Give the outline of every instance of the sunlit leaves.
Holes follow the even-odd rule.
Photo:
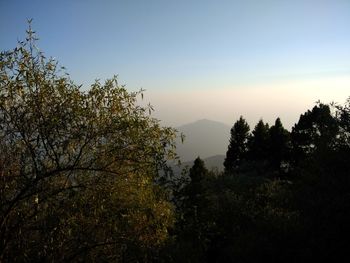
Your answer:
[[[124,85],[119,85],[116,76],[102,83],[97,79],[87,91],[82,91],[80,86],[73,83],[55,59],[46,57],[36,46],[36,36],[29,23],[26,40],[19,43],[15,50],[0,53],[0,171],[1,175],[0,188],[0,235],[3,241],[0,245],[0,261],[4,258],[22,261],[25,256],[35,261],[54,259],[61,261],[100,255],[118,258],[126,249],[147,247],[154,248],[164,242],[167,236],[167,229],[172,223],[173,217],[172,208],[161,191],[154,183],[162,168],[166,168],[167,159],[176,158],[175,149],[175,130],[169,127],[162,127],[157,119],[150,116],[154,108],[150,105],[143,107],[138,104],[139,97],[143,98],[143,91],[129,92]],[[21,255],[16,254],[17,249],[21,251]]]

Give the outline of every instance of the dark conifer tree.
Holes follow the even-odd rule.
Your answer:
[[[269,133],[268,156],[272,168],[280,170],[282,161],[287,161],[289,157],[290,147],[290,136],[289,132],[285,129],[284,128],[280,119],[281,118],[277,118],[274,125],[270,127]]]
[[[189,173],[191,180],[190,184],[188,186],[188,195],[189,199],[192,204],[197,205],[197,202],[201,194],[202,190],[202,180],[207,176],[208,172],[207,168],[206,168],[203,160],[199,157],[197,157],[194,162],[193,166],[190,168]]]
[[[248,124],[242,116],[241,116],[239,120],[235,123],[231,129],[231,135],[229,144],[224,163],[225,172],[231,172],[241,164],[242,160],[246,157],[247,147],[247,143],[249,135],[249,131],[250,129]]]
[[[269,133],[269,125],[264,123],[263,120],[260,120],[255,127],[250,138],[249,137],[248,146],[248,156],[249,160],[254,161],[262,161],[266,160],[268,155]]]
[[[184,190],[185,196],[184,205],[182,209],[183,217],[181,227],[183,228],[184,238],[195,246],[196,253],[203,254],[204,247],[203,244],[203,235],[205,231],[201,223],[202,217],[206,207],[205,202],[203,184],[204,179],[209,173],[205,166],[203,160],[197,157],[193,165],[190,169],[189,174],[191,181],[188,186]]]
[[[208,171],[205,166],[204,161],[199,157],[197,157],[194,162],[193,166],[190,168],[189,175],[191,179],[191,183],[198,183],[207,175]]]

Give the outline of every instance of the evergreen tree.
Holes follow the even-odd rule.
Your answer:
[[[191,179],[191,181],[188,187],[188,196],[189,200],[192,205],[198,205],[198,201],[200,198],[202,190],[202,180],[208,175],[208,171],[205,166],[204,161],[199,157],[197,157],[194,162],[193,166],[190,168],[189,175]]]
[[[226,155],[225,161],[224,162],[225,172],[231,172],[241,164],[242,160],[246,157],[247,147],[247,143],[249,135],[249,131],[250,129],[248,124],[245,119],[241,116],[239,120],[235,123],[231,129],[230,133],[231,133],[230,141]]]
[[[248,151],[248,156],[249,160],[256,161],[262,161],[266,160],[267,156],[269,139],[269,125],[264,123],[262,119],[257,123],[257,124],[252,132],[252,136],[249,138],[248,145],[249,150]]]
[[[290,148],[289,143],[290,145],[290,137],[289,132],[285,129],[284,128],[280,119],[281,118],[277,118],[274,125],[270,127],[269,134],[269,139],[268,152],[269,156],[268,156],[271,166],[276,169],[280,169],[282,161],[286,161],[288,159]]]
[[[208,175],[208,171],[205,166],[204,161],[197,157],[193,165],[190,169],[189,174],[191,181],[185,188],[183,192],[184,196],[184,201],[181,210],[182,215],[179,224],[181,231],[181,239],[184,244],[189,243],[194,245],[190,249],[189,256],[195,258],[200,257],[204,255],[204,242],[203,235],[205,232],[204,227],[201,222],[203,216],[203,212],[206,209],[203,185],[204,178]],[[190,261],[200,262],[204,260],[193,259]],[[186,247],[181,249],[181,253],[189,248]],[[188,252],[184,252],[185,254]]]

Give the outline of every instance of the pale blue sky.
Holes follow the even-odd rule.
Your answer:
[[[33,18],[33,26],[40,38],[39,47],[49,56],[56,57],[71,75],[72,79],[87,86],[96,78],[104,79],[118,74],[121,82],[134,90],[142,87],[154,94],[156,103],[167,97],[158,98],[157,91],[173,93],[179,92],[206,91],[243,89],[248,86],[261,87],[270,83],[286,83],[292,81],[305,81],[326,78],[350,77],[350,1],[299,0],[287,1],[280,0],[222,1],[154,1],[150,0],[138,1],[82,1],[36,1],[0,0],[0,50],[11,49],[16,45],[16,40],[25,38],[26,18]],[[222,117],[222,121],[231,122]],[[194,114],[193,118],[201,117]]]

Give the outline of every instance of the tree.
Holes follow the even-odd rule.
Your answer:
[[[277,118],[274,125],[270,127],[269,134],[268,156],[271,166],[275,169],[279,170],[283,161],[285,162],[287,161],[289,157],[290,145],[289,146],[290,142],[289,132],[285,129],[284,128],[280,119],[281,118]]]
[[[203,160],[199,157],[197,157],[194,162],[193,166],[191,167],[189,171],[189,175],[191,179],[191,183],[198,183],[208,174],[208,170],[206,168]]]
[[[332,115],[329,106],[324,104],[319,103],[318,105],[314,106],[312,110],[309,110],[300,116],[298,123],[293,126],[291,136],[293,148],[293,158],[296,163],[304,160],[311,156],[316,150],[321,150],[333,147],[336,141],[339,128],[336,119]]]
[[[115,77],[102,84],[97,80],[86,93],[75,85],[53,59],[47,59],[36,47],[36,37],[29,24],[26,41],[21,41],[15,49],[0,53],[0,261],[60,261],[92,259],[123,261],[127,255],[142,256],[144,249],[150,247],[154,249],[166,239],[167,229],[172,223],[172,208],[159,187],[153,183],[167,160],[176,157],[174,150],[175,131],[168,127],[161,127],[159,121],[149,116],[153,108],[138,106],[137,101],[142,92],[128,92],[124,86],[119,85]]]
[[[350,145],[350,96],[346,101],[344,105],[333,105],[336,110],[336,118],[339,128],[340,135],[340,139],[339,142],[343,145],[349,147]]]
[[[192,205],[198,206],[199,200],[202,193],[202,182],[204,178],[208,175],[208,170],[207,170],[203,161],[200,157],[197,157],[194,162],[193,166],[190,168],[189,172],[189,176],[191,179],[187,189],[189,201]]]
[[[245,120],[241,115],[240,118],[233,126],[230,131],[231,135],[229,144],[224,163],[225,171],[229,173],[235,170],[241,163],[244,158],[246,158],[247,147],[247,143],[249,134],[249,126]]]
[[[184,188],[181,192],[181,197],[183,201],[179,209],[180,219],[177,223],[177,230],[179,234],[180,244],[178,244],[176,249],[181,255],[186,254],[190,261],[195,261],[195,262],[204,260],[203,256],[203,252],[205,240],[203,235],[205,231],[205,227],[202,223],[202,219],[204,215],[206,199],[204,186],[209,173],[205,166],[203,160],[197,157],[189,171],[190,182]]]
[[[261,119],[257,124],[252,132],[252,134],[249,139],[248,144],[248,156],[249,160],[256,161],[262,161],[266,160],[267,156],[267,152],[269,140],[269,125],[264,123]]]
[[[349,245],[348,240],[350,214],[349,203],[349,194],[350,182],[349,178],[350,164],[349,123],[350,110],[348,101],[344,106],[319,104],[312,109],[301,116],[299,122],[293,127],[293,140],[296,157],[294,173],[297,187],[295,193],[297,204],[303,216],[305,227],[306,245],[312,253],[314,258],[334,260],[348,258]]]

